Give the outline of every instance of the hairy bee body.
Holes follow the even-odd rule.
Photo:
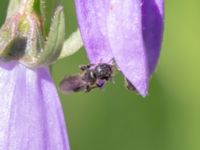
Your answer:
[[[91,67],[95,65],[84,65],[79,68],[83,71],[81,73],[74,75],[65,77],[61,82],[60,85],[60,90],[64,93],[79,92],[81,91],[88,92],[95,88],[102,88],[105,82],[111,79],[113,74],[113,66],[109,64],[103,63],[101,64],[99,64],[94,67]]]

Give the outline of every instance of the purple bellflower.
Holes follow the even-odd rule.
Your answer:
[[[65,123],[62,110],[57,92],[51,78],[47,67],[35,69],[29,69],[23,65],[15,62],[6,63],[0,62],[0,92],[1,90],[0,99],[0,150],[70,150],[67,136],[65,127]]]
[[[11,0],[9,6],[7,17],[5,22],[1,28],[0,33],[0,150],[70,150],[64,118],[61,106],[57,92],[50,75],[48,68],[49,64],[56,60],[63,43],[65,31],[64,30],[64,19],[63,10],[60,6],[56,11],[48,35],[44,31],[44,14],[42,10],[39,14],[34,8],[39,4],[43,5],[45,1],[32,0]]]
[[[158,60],[160,52],[162,39],[163,30],[164,0],[102,0],[98,1],[92,0],[76,0],[76,10],[81,34],[85,48],[91,64],[106,63],[112,63],[113,60],[116,64],[118,69],[133,86],[142,96],[146,96],[148,92],[148,86],[150,78],[156,67]]]

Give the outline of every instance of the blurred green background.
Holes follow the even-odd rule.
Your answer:
[[[200,0],[166,0],[165,30],[163,46],[159,64],[157,70],[152,78],[148,95],[145,99],[125,89],[123,83],[123,78],[118,74],[116,75],[115,84],[109,83],[103,91],[97,90],[86,94],[82,93],[67,95],[60,94],[66,119],[71,146],[71,150],[200,150],[200,58]],[[72,56],[59,61],[53,66],[53,78],[56,84],[67,74],[72,74],[79,71],[78,65],[88,63],[84,49],[81,49],[79,52]],[[65,7],[67,34],[68,37],[77,27],[73,0],[61,0]],[[0,21],[2,25],[5,16],[8,0],[0,0]]]

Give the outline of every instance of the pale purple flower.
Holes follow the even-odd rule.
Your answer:
[[[43,68],[31,69],[26,68],[25,66],[13,61],[5,63],[0,62],[0,150],[70,150],[66,130],[65,123],[62,110],[57,92],[50,75],[49,71],[47,67]]]
[[[159,56],[161,47],[163,28],[163,22],[164,8],[163,6],[164,0],[95,0],[76,0],[76,10],[81,34],[89,59],[92,64],[104,63],[108,63],[113,62],[110,60],[114,60],[118,68],[122,73],[130,82],[143,97],[147,95],[149,80],[151,76],[155,69]]]
[[[5,22],[0,29],[0,150],[70,150],[62,108],[59,99],[56,89],[52,80],[47,66],[57,59],[63,44],[65,33],[65,29],[63,8],[61,6],[56,9],[48,35],[44,35],[44,22],[35,12],[35,0],[30,0],[14,1],[10,1],[10,8]],[[11,12],[14,5],[17,11]]]

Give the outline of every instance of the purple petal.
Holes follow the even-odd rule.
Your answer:
[[[163,19],[164,13],[164,0],[154,0],[154,4],[153,2],[152,4],[156,5],[158,10],[159,10],[159,12]],[[146,1],[147,1],[148,0],[146,0]]]
[[[76,0],[76,10],[78,18],[78,21],[81,33],[82,39],[83,39],[85,48],[86,48],[87,54],[89,58],[91,63],[110,62],[113,57],[110,48],[107,37],[106,17],[108,13],[109,9],[108,10],[109,4],[109,0]]]
[[[70,150],[69,145],[65,127],[65,123],[62,110],[58,96],[47,68],[43,68],[32,70],[14,62],[10,63],[2,63],[1,61],[0,66],[0,149],[7,150],[5,149],[22,150]]]
[[[143,42],[142,29],[141,18],[142,20],[141,11],[141,1],[135,0],[122,0],[124,1],[111,0],[111,4],[110,4],[112,8],[109,15],[108,19],[109,37],[110,42],[112,49],[116,62],[120,69],[126,77],[135,87],[142,95],[146,95],[148,79],[148,73],[147,62],[144,44]]]
[[[154,0],[125,0],[121,1],[115,0],[111,0],[110,7],[110,11],[107,22],[108,26],[108,32],[109,40],[113,55],[115,59],[117,64],[122,72],[125,76],[134,86],[137,90],[142,96],[146,96],[148,89],[148,83],[150,76],[154,69],[158,59],[161,44],[162,34],[162,16],[161,12],[162,8],[157,5],[161,1],[157,0],[156,4]]]
[[[148,58],[149,71],[151,75],[155,69],[159,56],[161,47],[163,30],[163,0],[143,0],[142,11],[142,18],[143,36],[146,50],[147,60]]]

